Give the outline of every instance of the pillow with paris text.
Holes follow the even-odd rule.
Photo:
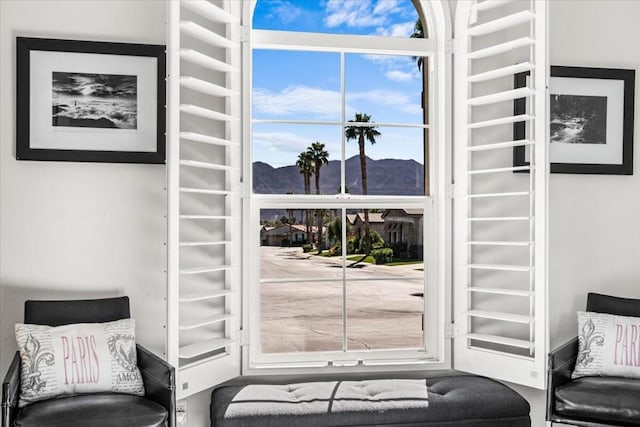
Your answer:
[[[114,322],[74,324],[55,327],[29,324],[15,324],[15,333],[21,359],[21,385],[19,406],[63,395],[90,393],[109,391],[144,396],[143,381],[137,365],[137,359],[135,339],[135,323],[133,319],[123,319]]]
[[[575,367],[572,378],[577,378],[585,376],[613,376],[635,378],[640,378],[640,318],[590,312],[578,312],[578,335],[579,347]]]

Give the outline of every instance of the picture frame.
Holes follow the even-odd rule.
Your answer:
[[[633,168],[634,99],[635,87],[635,70],[560,66],[552,66],[550,78],[550,118],[549,153],[551,173],[633,175]],[[529,166],[528,150],[525,146],[518,146],[513,149],[513,166]],[[514,140],[526,139],[526,122],[522,121],[513,124]],[[522,98],[514,100],[514,115],[526,114],[526,99]],[[529,72],[514,75],[514,88],[526,87]]]
[[[165,84],[166,68],[165,45],[119,43],[40,38],[16,37],[17,64],[16,115],[16,160],[164,164],[166,151],[165,132],[166,121],[165,114],[166,95]]]

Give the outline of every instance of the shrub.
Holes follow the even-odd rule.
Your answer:
[[[377,265],[384,264],[392,262],[393,258],[393,250],[390,248],[382,248],[376,249],[371,251],[371,255],[372,255]]]
[[[379,249],[384,247],[384,241],[378,232],[374,230],[370,229],[369,232],[369,236],[371,244],[371,249]],[[366,252],[366,240],[364,237],[360,239],[358,253],[362,253]]]
[[[347,239],[347,254],[352,254],[356,253],[356,249],[359,245],[359,240],[357,236],[352,236]]]
[[[310,244],[306,244],[302,245],[303,252],[305,253],[309,252],[313,250],[313,246]]]

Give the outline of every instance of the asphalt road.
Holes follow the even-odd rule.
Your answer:
[[[341,257],[328,258],[303,253],[301,248],[286,248],[263,246],[261,250],[261,276],[263,280],[291,279],[295,282],[261,284],[262,351],[266,353],[324,351],[343,350],[342,308],[345,301],[347,314],[346,331],[346,344],[348,350],[404,348],[422,347],[422,326],[423,298],[412,294],[423,293],[423,272],[417,269],[423,268],[423,264],[400,266],[379,266],[362,263],[360,268],[346,268],[346,298],[343,302],[343,290]]]

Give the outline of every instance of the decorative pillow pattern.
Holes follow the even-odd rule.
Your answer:
[[[21,358],[21,392],[19,406],[21,407],[33,402],[63,395],[108,391],[138,395],[144,395],[144,386],[137,364],[135,337],[135,323],[133,319],[123,319],[113,322],[76,324],[52,327],[42,325],[22,324],[15,324],[15,334]]]
[[[572,378],[577,378],[585,376],[614,376],[640,378],[640,318],[621,316],[591,312],[578,312],[578,337],[579,345],[576,363]]]

